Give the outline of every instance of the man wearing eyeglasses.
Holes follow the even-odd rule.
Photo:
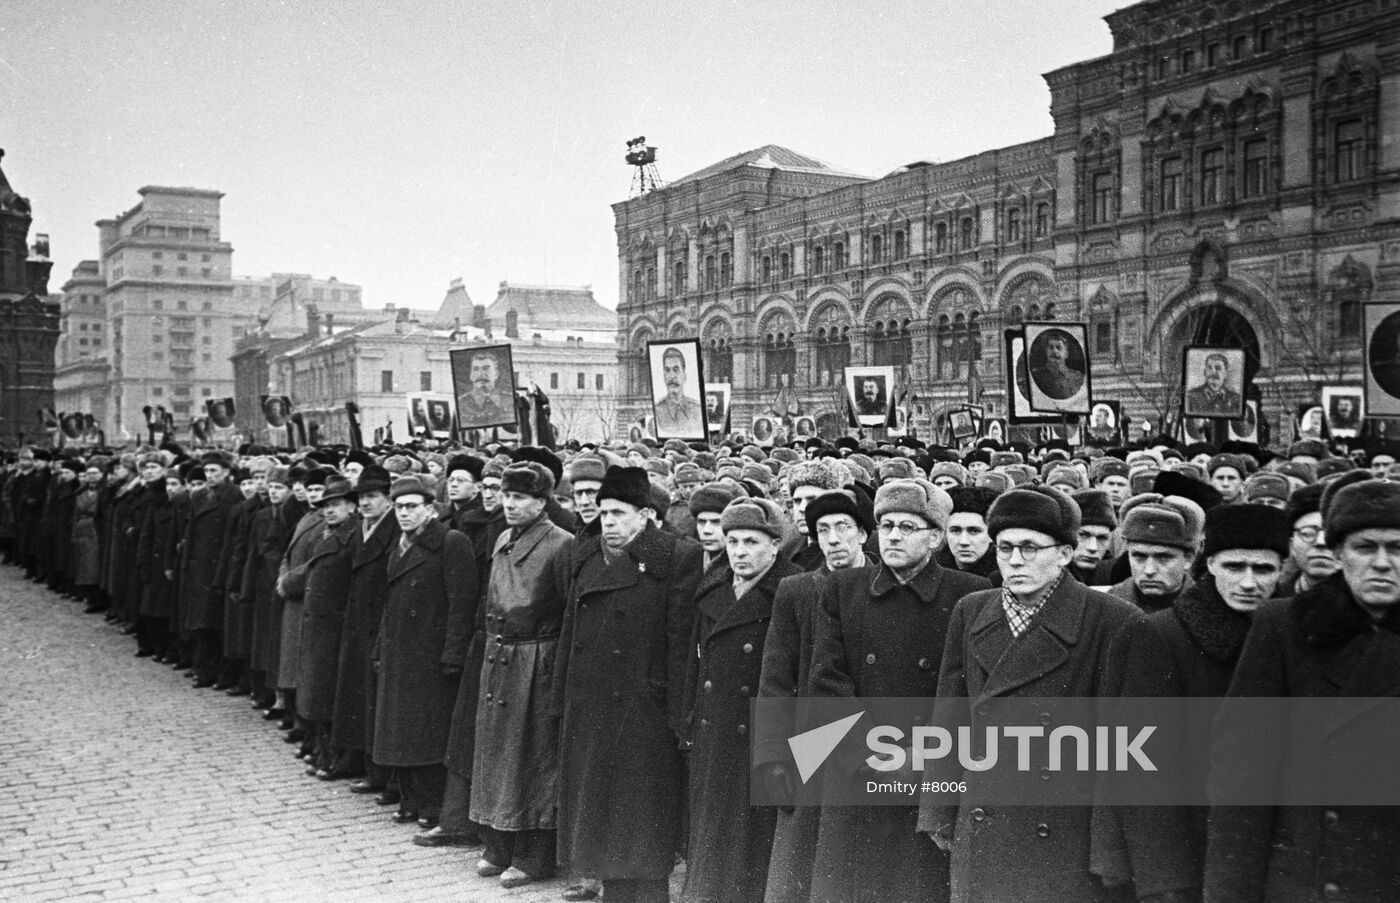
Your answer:
[[[576,518],[575,535],[581,534],[598,516],[598,493],[607,469],[607,461],[596,455],[587,454],[578,456],[571,461],[566,469],[566,475],[572,487],[572,496]]]
[[[1397,833],[1396,808],[1383,805],[1259,805],[1261,788],[1275,794],[1282,788],[1306,788],[1314,800],[1347,791],[1354,795],[1390,789],[1400,746],[1396,738],[1394,707],[1376,697],[1395,697],[1400,669],[1400,485],[1369,479],[1360,471],[1331,483],[1321,502],[1324,534],[1339,564],[1337,573],[1292,599],[1271,599],[1259,605],[1216,724],[1209,781],[1211,808],[1204,873],[1204,900],[1395,899],[1395,859],[1381,852]],[[1274,708],[1266,718],[1254,697],[1341,697],[1325,722],[1285,716]]]
[[[814,697],[930,697],[934,694],[950,613],[960,598],[991,586],[984,578],[939,566],[934,555],[943,541],[953,503],[947,492],[922,479],[895,479],[880,486],[874,504],[881,559],[878,567],[835,572],[820,585],[818,603],[821,608],[812,671]],[[917,806],[826,807],[822,810],[812,872],[812,899],[910,900],[927,898],[931,889],[947,886],[947,862],[915,832]]]
[[[1300,489],[1290,495],[1285,509],[1291,528],[1289,555],[1284,564],[1284,570],[1276,594],[1281,597],[1291,597],[1306,592],[1321,583],[1337,571],[1338,563],[1326,540],[1320,504],[1327,486],[1315,484]]]
[[[1125,623],[1140,616],[1130,604],[1085,587],[1067,574],[1078,539],[1080,512],[1072,497],[1044,486],[1013,490],[999,497],[988,512],[988,524],[1003,575],[1003,587],[964,596],[952,613],[938,684],[939,726],[955,732],[969,726],[974,736],[983,736],[987,701],[993,697],[1097,696],[1114,670],[1109,654],[1111,641]],[[921,807],[918,830],[931,836],[938,848],[951,854],[952,887],[981,889],[970,898],[1052,903],[1125,899],[1108,891],[1089,869],[1091,808],[1058,806],[992,807],[978,797],[979,774],[951,762],[923,773],[924,780],[967,782],[968,787],[957,804],[948,804],[945,797],[927,797]],[[1094,775],[1087,774],[1081,793],[1092,794]]]

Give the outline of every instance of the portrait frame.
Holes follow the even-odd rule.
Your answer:
[[[816,418],[810,415],[800,415],[794,419],[794,440],[805,440],[813,438],[817,435],[817,431]]]
[[[732,396],[732,384],[724,382],[704,384],[705,405],[706,409],[705,414],[706,425],[711,434],[723,433],[727,431],[726,426],[730,421],[730,407]],[[713,413],[710,409],[712,401],[718,402]]]
[[[854,414],[858,425],[864,427],[884,427],[888,422],[890,407],[894,402],[894,366],[853,366],[844,368],[843,377],[850,409]],[[874,380],[878,389],[876,398],[864,406],[866,413],[862,412],[863,390],[864,382]]]
[[[260,405],[265,421],[270,428],[281,429],[286,427],[294,410],[290,397],[285,395],[262,395],[260,399]]]
[[[504,343],[491,345],[472,345],[448,350],[453,387],[452,396],[460,430],[503,428],[514,433],[518,428],[515,400],[517,395],[512,346]],[[493,358],[496,372],[496,382],[493,390],[478,397],[473,393],[472,360],[482,356]]]
[[[213,427],[221,429],[226,429],[234,427],[237,414],[235,399],[230,397],[210,398],[205,400],[206,414]]]
[[[437,439],[450,438],[452,431],[454,396],[445,393],[431,392],[414,392],[405,394],[411,435],[427,435]]]
[[[1243,418],[1246,407],[1245,403],[1249,387],[1245,379],[1246,352],[1244,348],[1223,346],[1188,345],[1182,351],[1182,401],[1181,405],[1183,417],[1200,419],[1231,420]],[[1206,387],[1204,382],[1193,386],[1191,378],[1199,379],[1209,359],[1215,357],[1224,357],[1226,364],[1226,375],[1223,391],[1229,406],[1220,406],[1207,403],[1204,394]]]
[[[1305,440],[1328,441],[1326,410],[1320,402],[1308,402],[1298,404],[1295,416],[1295,432],[1297,440]]]
[[[1039,415],[1032,412],[1029,394],[1029,370],[1025,355],[1025,344],[1024,331],[1018,328],[1004,330],[1004,365],[1007,389],[1007,424],[1044,424],[1058,422],[1058,418]]]
[[[1364,305],[1364,409],[1370,417],[1400,417],[1400,353],[1396,353],[1400,340],[1400,303],[1373,303]]]
[[[979,420],[978,413],[969,406],[952,407],[948,412],[948,420],[950,432],[953,439],[959,441],[974,438],[979,434]]]
[[[1116,400],[1094,400],[1082,432],[1086,444],[1092,443],[1096,445],[1122,445],[1121,403]],[[1101,427],[1096,424],[1096,417],[1101,413],[1106,413],[1107,424]]]
[[[654,435],[658,440],[675,439],[690,441],[707,441],[709,437],[704,388],[703,357],[699,338],[651,341],[647,342],[647,351]],[[665,370],[668,355],[673,359],[679,353],[683,368],[683,380],[679,387],[680,401],[678,405],[667,405],[668,392]]]
[[[1032,413],[1065,415],[1072,414],[1089,415],[1092,392],[1092,376],[1087,349],[1087,324],[1080,322],[1037,321],[1023,324],[1025,348],[1024,356],[1029,370],[1030,409]],[[1069,373],[1079,373],[1079,382],[1068,387],[1057,387],[1050,383],[1048,348],[1057,338],[1067,344],[1066,367]]]
[[[1363,387],[1335,386],[1326,386],[1321,389],[1321,405],[1323,409],[1328,433],[1334,438],[1354,438],[1359,434],[1365,419],[1364,392]],[[1338,409],[1341,401],[1351,401],[1352,411],[1349,415],[1341,413]]]
[[[1227,435],[1230,440],[1252,443],[1257,443],[1259,439],[1259,433],[1258,400],[1248,399],[1246,403],[1244,417],[1227,421]]]
[[[1006,431],[1006,424],[1002,418],[990,418],[984,421],[982,434],[983,438],[992,439],[1000,443],[1005,441]]]
[[[752,418],[750,434],[755,445],[762,447],[770,447],[775,444],[779,421],[771,415],[761,414]]]

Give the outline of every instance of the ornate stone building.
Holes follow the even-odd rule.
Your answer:
[[[32,249],[29,242],[32,208],[29,200],[17,194],[0,170],[0,444],[49,440],[37,412],[54,407],[54,348],[59,335],[60,305],[49,299],[47,286],[51,267],[47,235],[36,235]]]
[[[1288,438],[1294,405],[1327,384],[1359,384],[1362,304],[1400,300],[1400,3],[1395,0],[1151,0],[1108,15],[1113,52],[1048,74],[1055,133],[1044,139],[944,163],[916,163],[872,181],[773,145],[733,157],[656,191],[614,205],[620,269],[619,349],[626,389],[621,416],[630,421],[646,409],[646,341],[699,335],[705,350],[707,379],[733,382],[737,419],[773,406],[778,389],[789,384],[828,434],[844,429],[838,378],[844,365],[893,364],[916,395],[915,422],[923,435],[951,405],[975,398],[994,416],[1006,413],[1002,330],[1025,320],[1086,321],[1096,400],[1119,399],[1132,419],[1156,426],[1176,411],[1184,344],[1243,344],[1262,409],[1275,437]]]

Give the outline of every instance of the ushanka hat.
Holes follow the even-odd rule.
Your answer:
[[[502,475],[500,491],[504,493],[515,492],[541,499],[549,498],[555,486],[554,476],[544,465],[533,461],[522,461],[507,467]]]
[[[457,454],[448,459],[444,471],[444,478],[449,477],[456,471],[464,471],[470,475],[475,482],[481,479],[485,462],[477,456],[468,454]]]
[[[1350,533],[1368,529],[1400,529],[1400,483],[1374,479],[1353,479],[1350,473],[1329,484],[1322,497],[1320,509],[1323,515],[1326,540],[1330,547],[1337,548]],[[1358,476],[1365,471],[1355,471]]]
[[[755,530],[780,541],[787,535],[789,524],[778,505],[767,499],[742,498],[733,500],[721,513],[721,529],[726,534],[734,530]]]
[[[390,499],[395,500],[406,495],[420,495],[425,501],[432,499],[432,493],[427,487],[424,481],[417,475],[400,476],[393,481],[390,490]]]
[[[707,484],[695,491],[688,504],[690,513],[695,516],[705,513],[717,514],[722,512],[729,503],[738,498],[747,496],[745,490],[736,483],[725,481]]]
[[[1000,496],[992,506],[987,517],[988,532],[994,540],[999,533],[1007,529],[1027,529],[1045,534],[1061,545],[1077,546],[1080,521],[1080,509],[1070,496],[1046,485],[1015,489]]]
[[[1284,511],[1267,505],[1218,505],[1206,513],[1204,546],[1201,555],[1208,557],[1219,552],[1238,549],[1275,551],[1283,559],[1289,555],[1292,522]]]
[[[599,504],[609,499],[620,501],[639,509],[652,508],[651,485],[648,472],[640,467],[611,466],[605,473],[596,499]]]
[[[816,536],[818,521],[825,516],[842,514],[850,516],[860,527],[872,534],[876,528],[871,500],[862,493],[847,489],[827,491],[809,501],[804,511],[804,517],[808,527],[808,536]]]
[[[953,503],[947,492],[922,479],[902,479],[891,481],[880,486],[875,496],[874,511],[877,521],[886,514],[897,512],[917,515],[923,518],[932,526],[946,530],[947,520],[953,509]]]
[[[1106,491],[1097,489],[1087,489],[1075,493],[1071,496],[1079,507],[1081,515],[1081,526],[1095,526],[1115,530],[1118,526],[1118,519],[1113,506]]]

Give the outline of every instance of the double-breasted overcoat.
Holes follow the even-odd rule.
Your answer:
[[[296,701],[298,713],[308,721],[331,722],[334,713],[344,609],[347,602],[352,581],[353,536],[358,527],[358,518],[350,517],[334,528],[324,527],[305,565],[307,572],[303,609],[301,672]]]
[[[365,522],[358,522],[351,541],[350,586],[343,615],[334,716],[332,720],[332,744],[346,749],[369,750],[376,702],[376,677],[370,665],[382,618],[387,580],[387,568],[390,550],[398,543],[401,531],[395,515],[387,513],[365,533]]]

